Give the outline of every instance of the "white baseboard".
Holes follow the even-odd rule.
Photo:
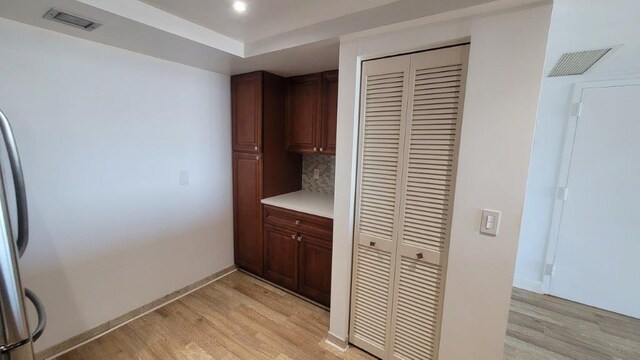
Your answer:
[[[349,344],[348,339],[343,339],[335,335],[330,332],[328,332],[327,337],[325,341],[332,346],[336,347],[338,349],[343,352],[346,352],[349,346]]]
[[[515,277],[514,279],[513,286],[522,289],[530,291],[541,294],[543,294],[543,282],[539,281],[521,278]]]

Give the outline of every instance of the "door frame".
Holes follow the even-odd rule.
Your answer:
[[[632,86],[640,86],[640,78],[632,78],[632,79],[601,81],[592,81],[575,83],[573,89],[567,125],[565,132],[562,154],[556,186],[552,216],[548,234],[544,265],[542,273],[543,277],[542,290],[544,294],[549,294],[552,276],[549,266],[555,264],[557,248],[559,241],[559,235],[564,207],[564,203],[562,189],[566,187],[568,183],[572,157],[574,148],[574,142],[578,123],[580,116],[576,114],[576,105],[582,101],[583,90],[591,88],[602,88]]]

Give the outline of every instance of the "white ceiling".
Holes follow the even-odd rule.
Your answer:
[[[338,68],[340,37],[386,26],[398,27],[418,19],[438,15],[438,19],[480,15],[549,0],[246,0],[249,4],[248,13],[238,20],[239,16],[230,13],[230,0],[0,0],[0,16],[13,20],[80,38],[215,72],[232,75],[257,70],[268,70],[284,77]],[[43,15],[52,7],[86,17],[104,24],[96,30],[89,32],[44,19]]]
[[[142,0],[143,2],[232,38],[246,43],[262,39],[293,30],[394,2],[399,0],[245,0],[250,9],[244,14],[237,14],[231,7],[232,0]]]

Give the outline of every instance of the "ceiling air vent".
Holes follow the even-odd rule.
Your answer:
[[[56,21],[61,23],[88,31],[92,31],[102,25],[102,24],[96,22],[80,16],[52,8],[42,17],[51,20]]]
[[[549,74],[550,77],[577,75],[583,74],[593,66],[597,62],[609,52],[613,48],[602,49],[565,53],[563,54]]]

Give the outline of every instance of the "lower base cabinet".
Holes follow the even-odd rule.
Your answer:
[[[299,246],[296,233],[295,232],[269,225],[264,225],[264,277],[269,280],[288,289],[296,290],[298,282],[298,274]]]
[[[317,302],[328,306],[330,302],[331,276],[331,270],[332,252],[331,239],[322,239],[307,235],[303,235],[300,244],[299,276],[298,289],[301,294]]]
[[[264,277],[271,282],[298,293],[316,302],[326,306],[330,304],[332,246],[332,220],[307,214],[265,205],[264,212],[265,221],[263,234],[264,250]]]

